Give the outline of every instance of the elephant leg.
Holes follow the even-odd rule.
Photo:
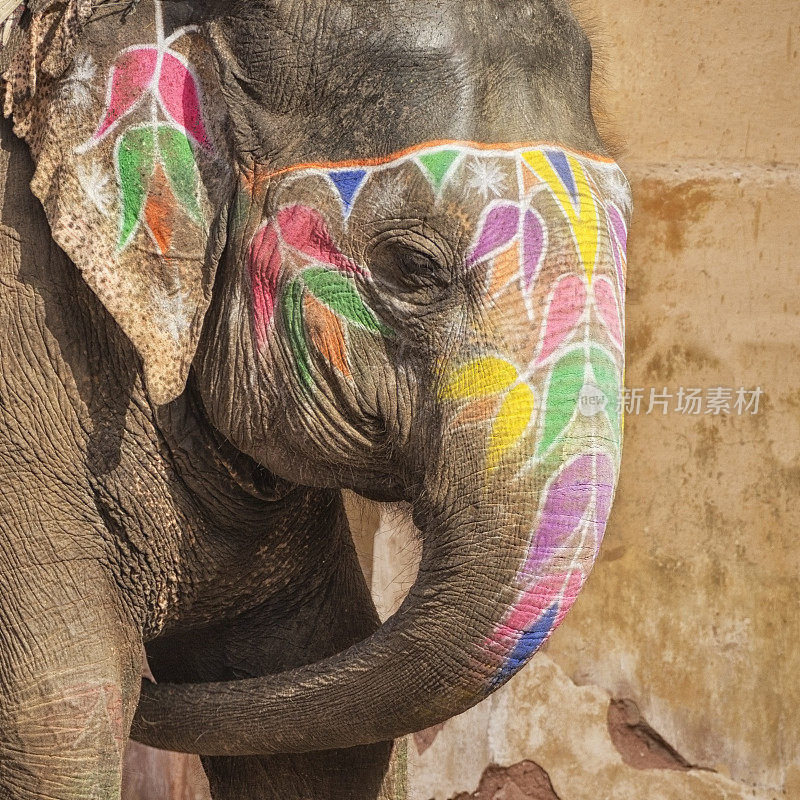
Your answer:
[[[25,800],[118,800],[120,796],[121,760],[140,685],[141,639],[134,624],[126,618],[114,589],[95,562],[68,562],[59,564],[16,564],[0,578],[0,797]]]
[[[244,678],[273,673],[315,661],[342,650],[372,633],[379,623],[367,586],[348,536],[333,564],[330,559],[285,594],[239,615],[233,621],[160,638],[147,644],[148,658],[156,680],[182,682]],[[215,800],[376,800],[389,762],[391,742],[346,749],[287,755],[202,758]]]

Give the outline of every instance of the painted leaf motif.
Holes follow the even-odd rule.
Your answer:
[[[546,610],[530,627],[523,631],[514,647],[508,655],[501,669],[491,682],[492,687],[499,686],[516,673],[533,655],[541,646],[548,637],[555,626],[555,622],[559,607],[558,602],[553,602]]]
[[[537,449],[538,456],[550,449],[562,435],[572,419],[576,409],[580,391],[584,383],[586,359],[582,346],[569,351],[557,361],[552,370],[545,400],[543,433]]]
[[[364,303],[351,280],[341,273],[320,267],[313,267],[303,271],[302,278],[312,295],[349,322],[356,324],[363,328],[388,336],[392,335],[392,331],[375,318],[373,313]]]
[[[513,387],[506,395],[495,419],[489,439],[489,443],[487,455],[487,466],[490,470],[496,468],[505,452],[515,445],[522,437],[527,428],[534,410],[534,397],[531,388],[524,382]]]
[[[303,316],[303,286],[300,280],[296,278],[288,284],[281,297],[281,305],[282,315],[301,385],[307,390],[311,388],[312,382],[309,354],[305,336],[305,332]]]
[[[620,380],[616,364],[610,356],[602,349],[596,346],[592,346],[590,352],[590,362],[598,386],[606,398],[606,412],[615,434],[615,443],[619,447],[621,439],[620,400]]]
[[[623,254],[626,252],[627,244],[627,227],[623,218],[622,214],[618,208],[614,203],[606,203],[606,209],[612,230]]]
[[[499,293],[510,283],[519,270],[520,250],[519,244],[515,242],[508,248],[500,252],[493,260],[490,280],[488,292],[492,295]]]
[[[549,306],[547,316],[543,324],[544,330],[540,352],[536,363],[542,363],[554,353],[575,327],[582,315],[586,302],[587,296],[584,282],[576,275],[566,275],[559,279],[554,290]]]
[[[626,250],[627,246],[627,228],[621,213],[614,203],[609,203],[605,206],[611,242],[611,247],[623,300],[625,295]]]
[[[583,167],[575,157],[557,150],[544,150],[538,149],[521,153],[522,160],[547,184],[567,218],[587,280],[591,283],[599,246],[599,214],[592,190]]]
[[[523,222],[523,244],[524,262],[523,260],[525,288],[530,289],[538,274],[544,259],[547,241],[547,233],[544,221],[540,215],[532,210],[527,210]]]
[[[595,303],[600,317],[608,329],[612,339],[618,346],[622,346],[622,334],[616,298],[614,288],[605,277],[596,277],[593,283],[593,288]]]
[[[518,600],[511,608],[486,645],[487,650],[500,653],[504,658],[504,663],[491,682],[492,688],[500,685],[513,675],[539,648],[564,617],[580,591],[585,578],[579,569],[544,576],[524,591]]]
[[[340,320],[334,313],[308,294],[305,299],[305,321],[311,343],[328,363],[332,364],[337,371],[345,377],[352,377],[346,350],[344,331]]]
[[[581,570],[575,569],[568,572],[564,571],[543,576],[525,588],[517,602],[512,606],[503,622],[496,631],[497,639],[514,642],[521,632],[529,629],[535,623],[557,598],[561,598],[561,605],[566,607],[563,612],[560,612],[554,621],[559,623],[576,598],[583,581]]]
[[[95,144],[107,135],[110,131],[144,96],[153,78],[158,58],[158,50],[153,47],[135,47],[122,51],[119,55],[111,71],[108,83],[105,114],[88,142]]]
[[[506,360],[492,356],[484,356],[471,361],[452,372],[441,387],[439,391],[439,398],[447,400],[451,400],[485,398],[505,390],[516,380],[518,374],[516,368]]]
[[[118,183],[121,189],[122,203],[118,248],[122,249],[129,243],[138,226],[155,163],[154,133],[152,127],[130,127],[119,139],[115,153]]]
[[[321,214],[317,210],[301,205],[294,205],[283,209],[277,215],[278,222],[284,241],[297,250],[313,259],[333,266],[342,271],[363,274],[361,268],[344,255],[336,245]]]
[[[161,166],[157,162],[144,209],[145,221],[162,255],[166,254],[170,247],[172,239],[172,225],[171,214],[174,204],[174,199]]]
[[[602,538],[610,506],[610,500],[614,484],[614,473],[611,459],[606,454],[585,454],[576,457],[567,463],[549,486],[532,545],[520,574],[524,578],[529,579],[536,575],[543,565],[558,558],[563,553],[567,540],[584,522],[596,527],[593,536]],[[592,520],[587,518],[591,506]],[[592,556],[597,551],[593,547]]]
[[[466,262],[466,266],[470,267],[496,250],[508,244],[517,234],[519,227],[520,209],[515,205],[505,203],[495,205],[487,214],[477,241]]]
[[[248,266],[254,306],[254,319],[257,343],[260,349],[266,344],[267,331],[273,317],[275,299],[281,265],[281,258],[277,233],[273,224],[268,223],[257,231],[252,240],[248,254]]]
[[[181,131],[169,125],[159,125],[158,138],[160,159],[175,195],[191,219],[199,225],[202,220],[202,213],[198,202],[199,177],[194,152],[187,136]]]
[[[212,148],[203,120],[199,88],[196,80],[181,55],[171,50],[166,50],[163,55],[158,82],[158,94],[161,105],[166,114],[192,138],[199,145],[208,151]]]
[[[500,402],[498,396],[480,398],[465,404],[454,419],[452,423],[456,426],[484,423],[488,421],[496,415]]]

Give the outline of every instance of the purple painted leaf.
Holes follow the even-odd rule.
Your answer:
[[[621,213],[614,203],[607,203],[606,208],[612,229],[623,252],[627,249],[627,228]]]
[[[163,109],[194,141],[206,150],[212,149],[205,127],[202,116],[199,87],[195,78],[181,56],[173,51],[168,50],[164,52],[158,83],[159,98]]]
[[[481,232],[475,245],[466,262],[468,267],[473,265],[494,251],[510,242],[518,233],[520,212],[516,205],[504,204],[498,204],[493,207],[486,216]]]
[[[610,457],[605,454],[578,455],[564,467],[550,486],[531,548],[521,572],[523,577],[534,577],[544,564],[560,557],[571,561],[576,554],[565,543],[585,520],[595,527],[594,535],[596,542],[602,539],[609,511],[614,484],[614,470]],[[591,519],[587,520],[587,514],[591,514]],[[594,546],[593,555],[597,554]]]
[[[95,143],[101,140],[137,103],[143,96],[152,81],[159,53],[154,47],[134,47],[123,51],[119,55],[111,71],[108,83],[105,113],[95,132],[91,135],[90,142]]]
[[[530,210],[525,213],[523,224],[523,260],[525,288],[529,289],[536,278],[543,262],[546,245],[547,234],[543,220],[539,214]]]
[[[627,228],[623,218],[618,208],[613,203],[606,203],[606,211],[611,243],[611,249],[616,268],[623,299],[625,294],[625,273],[627,238]]]
[[[543,339],[537,363],[541,363],[554,353],[574,328],[583,313],[587,298],[585,285],[579,276],[570,274],[559,279],[554,290],[543,327]]]

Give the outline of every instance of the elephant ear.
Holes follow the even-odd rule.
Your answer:
[[[31,189],[43,204],[55,242],[64,250],[141,355],[148,392],[154,403],[166,403],[181,393],[195,352],[224,239],[225,206],[233,185],[223,109],[204,100],[219,95],[213,57],[203,33],[193,26],[181,26],[168,17],[181,5],[152,0],[129,3],[92,4],[91,0],[29,0],[26,12],[3,53],[6,115],[13,118],[15,132],[29,143],[36,167]]]

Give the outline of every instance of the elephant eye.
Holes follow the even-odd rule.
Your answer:
[[[410,242],[408,236],[387,238],[376,244],[371,256],[377,270],[391,284],[395,284],[399,290],[411,291],[429,289],[441,289],[447,287],[452,279],[452,272],[445,252],[432,241],[416,234]]]
[[[418,283],[422,285],[437,285],[443,282],[443,269],[429,254],[413,249],[403,248],[399,260],[405,278],[411,282]]]

